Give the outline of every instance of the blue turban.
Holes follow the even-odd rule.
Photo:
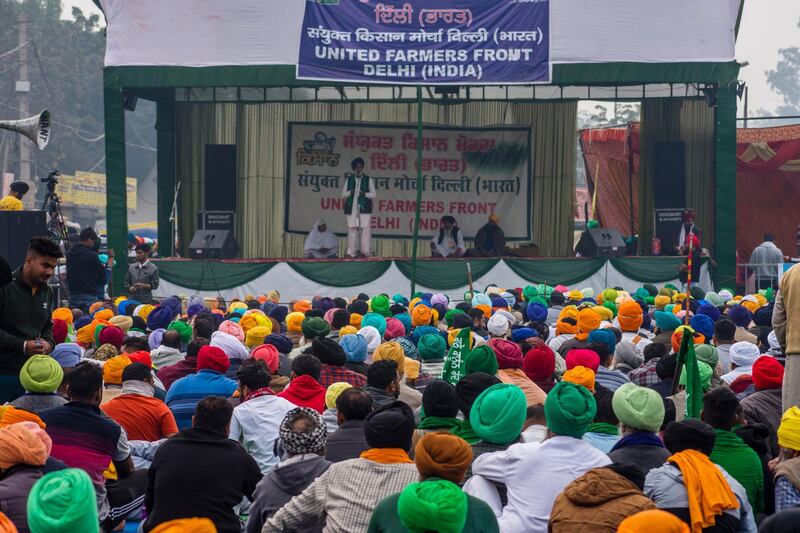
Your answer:
[[[693,329],[704,336],[707,341],[710,341],[714,334],[714,321],[708,315],[702,314],[698,314],[690,319],[690,324]]]
[[[382,338],[385,334],[387,326],[386,318],[378,313],[371,312],[366,314],[362,317],[361,328],[371,326],[378,330]]]
[[[289,338],[284,335],[278,334],[271,334],[264,338],[263,344],[269,344],[274,346],[279,352],[283,354],[287,354],[292,351],[293,347],[293,343]]]
[[[125,300],[119,303],[118,310],[119,315],[128,315],[127,311],[130,307],[134,308],[140,304],[140,302],[133,300]]]
[[[269,316],[269,312],[273,309],[278,305],[274,302],[269,300],[266,300],[260,307],[261,311],[266,315]]]
[[[721,318],[721,314],[718,308],[710,304],[704,304],[699,306],[697,310],[696,314],[708,316],[714,323]]]
[[[526,339],[534,337],[540,337],[537,331],[531,328],[523,327],[512,329],[512,341],[518,343],[523,341]]]
[[[172,309],[173,313],[172,317],[176,316],[176,315],[180,314],[182,307],[182,303],[180,299],[176,296],[170,296],[161,302],[161,306],[166,306]]]
[[[62,368],[71,368],[76,366],[81,361],[82,349],[78,344],[72,343],[63,343],[57,345],[50,354],[52,358],[56,360]]]
[[[772,304],[766,306],[760,307],[753,315],[753,321],[756,326],[767,327],[771,329],[773,310],[774,308]]]
[[[491,307],[496,308],[507,308],[508,304],[504,298],[498,296],[496,297],[491,298]]]
[[[364,336],[360,334],[349,334],[344,336],[340,339],[339,344],[345,353],[347,362],[363,363],[366,360],[368,347],[367,342]]]
[[[747,308],[742,305],[734,305],[729,309],[728,313],[728,317],[735,323],[737,327],[748,328],[752,320],[752,314]]]
[[[412,359],[416,360],[420,359],[418,350],[416,345],[407,337],[400,337],[395,339],[396,343],[400,344],[406,357]]]
[[[191,318],[197,314],[199,312],[205,308],[203,305],[195,304],[192,305],[187,308],[187,315],[190,319]]]
[[[501,296],[506,302],[508,306],[508,307],[512,307],[515,305],[516,301],[516,297],[511,293],[507,291],[503,293],[502,292]]]
[[[616,335],[609,329],[595,329],[589,333],[588,340],[591,343],[601,343],[607,346],[611,354],[614,353],[616,345]]]
[[[336,307],[336,306],[332,299],[328,297],[322,297],[312,304],[312,308],[321,310],[326,313],[329,309]]]
[[[545,323],[547,319],[548,311],[546,307],[536,302],[531,302],[533,303],[528,304],[526,311],[527,317],[529,321],[533,321]]]
[[[655,320],[657,328],[663,331],[667,331],[675,329],[681,325],[681,321],[677,316],[670,312],[657,310],[655,313]]]
[[[396,294],[392,297],[392,301],[397,304],[402,305],[407,307],[409,303],[409,300],[405,297],[400,294]]]
[[[171,306],[165,305],[157,306],[148,316],[147,321],[147,327],[152,331],[158,329],[166,329],[173,319],[177,314]]]
[[[284,323],[289,311],[287,307],[282,305],[278,305],[273,308],[267,313],[269,317],[273,318],[280,323]]]
[[[472,307],[475,307],[479,305],[483,305],[492,306],[492,302],[489,296],[483,293],[478,292],[474,294],[471,303]]]
[[[81,328],[91,323],[92,322],[92,318],[88,315],[84,315],[75,321],[73,325],[74,330],[76,331]]]

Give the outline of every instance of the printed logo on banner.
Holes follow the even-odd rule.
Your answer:
[[[290,123],[288,130],[285,219],[284,230],[290,233],[307,233],[316,219],[325,218],[331,230],[340,235],[347,233],[344,211],[347,178],[352,175],[351,162],[358,157],[365,162],[364,173],[371,178],[377,195],[371,220],[373,236],[392,238],[408,238],[412,235],[416,208],[417,170],[417,135],[415,126],[396,124],[366,123]],[[531,202],[531,129],[526,127],[455,128],[442,126],[426,126],[422,141],[422,194],[420,228],[421,236],[438,232],[441,216],[452,215],[457,219],[465,239],[472,239],[491,213],[499,214],[507,241],[530,240]]]
[[[307,0],[305,10],[296,75],[298,79],[305,79],[396,84],[519,84],[548,83],[551,78],[549,50],[550,37],[549,0],[506,0],[499,2],[484,0],[427,0],[423,2],[381,0],[349,0],[343,1]]]

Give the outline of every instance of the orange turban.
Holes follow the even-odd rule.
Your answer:
[[[490,306],[485,304],[480,304],[475,306],[475,308],[481,310],[487,319],[491,317],[492,310]]]
[[[430,325],[432,317],[432,313],[430,308],[421,304],[414,307],[411,315],[412,321],[412,327]]]
[[[705,343],[705,336],[701,334],[696,332],[687,326],[681,326],[675,330],[671,338],[671,342],[672,348],[675,353],[679,352],[683,336],[683,329],[687,328],[692,331],[693,335],[694,344],[697,345]]]
[[[671,513],[657,509],[640,512],[626,518],[618,526],[617,533],[691,533],[687,524]]]
[[[583,386],[593,393],[595,392],[595,373],[589,368],[582,366],[576,366],[564,373],[563,377],[563,381],[569,382]]]
[[[588,337],[589,333],[594,330],[599,328],[601,321],[601,316],[591,308],[585,308],[579,311],[577,320],[578,324],[578,332],[575,338],[584,342]]]
[[[398,366],[398,372],[403,375],[404,371],[405,359],[405,354],[401,345],[397,342],[387,342],[378,346],[378,347],[373,354],[373,361],[386,360],[391,360],[396,362]]]
[[[80,328],[76,331],[76,342],[86,347],[92,344],[94,340],[94,330],[96,326],[92,323]]]
[[[302,322],[305,317],[303,313],[297,312],[292,312],[287,315],[285,321],[286,319],[287,331],[290,332],[301,333],[302,331],[301,326]]]
[[[350,317],[350,325],[355,328],[360,329],[363,317],[363,315],[356,313],[352,313]]]
[[[122,383],[122,374],[124,369],[132,363],[131,359],[126,355],[118,355],[120,356],[113,357],[105,362],[103,366],[103,379],[106,384],[121,385]]]
[[[472,447],[464,439],[447,432],[432,432],[424,434],[415,447],[415,463],[422,478],[437,477],[445,479],[457,484],[462,483],[467,470],[473,459]]]
[[[311,302],[307,300],[299,300],[293,304],[293,311],[304,313],[311,310],[312,306]]]
[[[620,305],[618,309],[618,313],[617,317],[620,327],[623,332],[637,332],[643,323],[643,313],[642,309],[638,303],[632,300],[627,300]]]
[[[47,460],[48,454],[43,440],[31,430],[21,424],[14,424],[0,428],[0,470],[6,470],[11,467],[20,464],[35,466],[43,466]]]
[[[217,530],[213,522],[207,518],[184,518],[182,519],[177,519],[162,523],[150,531],[153,533],[217,533]]]
[[[19,533],[16,527],[4,513],[0,512],[0,533]]]
[[[101,309],[105,302],[97,301],[93,303],[92,303],[89,308],[89,314],[94,314],[100,309]]]
[[[21,422],[33,422],[40,426],[43,429],[47,428],[45,424],[38,415],[32,412],[17,408],[10,405],[0,406],[0,428],[3,427]]]
[[[52,313],[52,319],[56,321],[56,319],[65,321],[68,325],[73,323],[73,316],[71,310],[68,308],[62,308],[64,307],[55,309]]]
[[[94,320],[99,321],[108,321],[114,316],[114,312],[110,309],[102,309],[94,314]]]

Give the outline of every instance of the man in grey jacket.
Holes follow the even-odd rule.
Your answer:
[[[129,292],[132,298],[144,304],[152,303],[153,299],[152,291],[158,288],[159,280],[158,268],[149,260],[150,247],[146,244],[140,244],[135,247],[136,261],[130,265],[125,280],[125,287]]]
[[[778,271],[784,261],[784,254],[774,243],[775,236],[767,232],[764,236],[764,241],[755,248],[750,256],[749,267],[755,274],[756,286],[756,290],[765,289],[769,287],[777,288]]]

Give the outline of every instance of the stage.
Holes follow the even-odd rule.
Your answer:
[[[282,301],[309,299],[317,295],[352,297],[361,292],[409,295],[412,266],[409,258],[380,258],[357,260],[190,260],[176,259],[153,260],[159,268],[161,282],[155,296],[164,297],[175,294],[186,298],[198,293],[203,296],[216,296],[219,292],[226,300],[264,293],[273,289],[280,291]],[[649,282],[661,286],[669,282],[679,287],[677,269],[683,261],[683,257],[628,257],[615,259],[569,258],[419,259],[417,263],[417,290],[443,293],[452,299],[462,299],[464,292],[468,290],[467,263],[471,266],[474,288],[481,291],[491,284],[506,288],[543,283],[581,289],[591,287],[596,293],[607,287],[619,286],[632,291]],[[698,285],[705,290],[712,288],[708,262],[704,260]]]

